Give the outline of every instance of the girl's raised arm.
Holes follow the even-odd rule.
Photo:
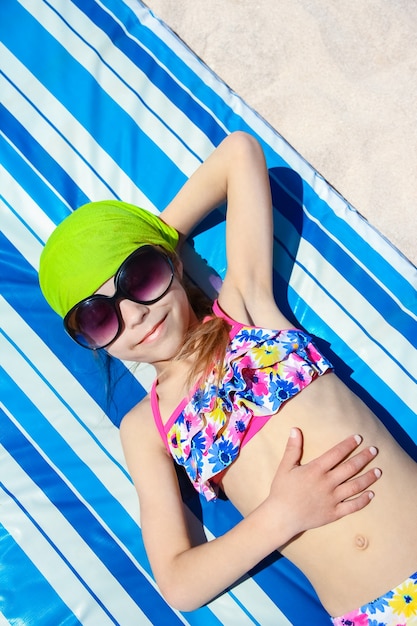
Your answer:
[[[272,258],[273,228],[271,196],[269,178],[262,148],[254,137],[243,132],[234,132],[226,138],[190,178],[161,215],[163,219],[185,236],[212,210],[227,200],[226,243],[228,269],[220,297],[220,302],[228,314],[245,323],[243,316],[249,317],[248,321],[257,324],[261,321],[272,328],[274,319],[267,319],[275,305],[272,290]]]

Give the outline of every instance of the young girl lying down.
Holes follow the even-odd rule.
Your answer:
[[[335,624],[417,624],[417,466],[373,414],[333,373],[331,364],[302,330],[294,329],[276,306],[272,289],[272,210],[269,180],[262,149],[253,137],[239,132],[228,136],[186,183],[159,218],[135,206],[116,201],[90,203],[77,210],[60,224],[48,241],[41,258],[40,283],[48,302],[64,319],[66,329],[76,342],[91,349],[104,349],[114,358],[154,364],[157,376],[150,394],[124,417],[120,431],[127,464],[139,496],[143,537],[156,580],[167,601],[179,610],[194,610],[224,590],[277,548],[307,575]],[[183,270],[176,246],[209,212],[227,201],[226,234],[227,272],[216,301],[209,312],[195,302],[183,285]],[[195,546],[191,543],[173,460],[184,467],[196,490],[210,501],[220,487],[245,518],[230,531],[212,541]]]

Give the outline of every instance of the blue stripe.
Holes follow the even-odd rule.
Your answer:
[[[179,619],[142,575],[130,559],[92,514],[67,486],[58,474],[54,471],[16,427],[11,422],[4,413],[0,411],[0,419],[3,445],[14,457],[16,461],[38,486],[56,507],[112,574],[153,623],[157,617],[161,623],[177,624],[181,623]],[[84,580],[79,576],[80,580],[89,592],[94,595]],[[131,528],[132,538],[135,530]]]
[[[7,494],[18,505],[22,512],[36,528],[51,547],[55,550],[57,554],[63,562],[72,572],[90,594],[92,598],[101,608],[107,615],[113,623],[117,626],[117,622],[112,617],[110,613],[105,606],[78,573],[64,555],[58,547],[44,532],[43,530],[29,512],[10,491],[6,490],[5,486],[0,483],[2,488]],[[0,422],[3,415],[0,410]]]
[[[18,5],[13,19],[21,23],[24,36],[15,38],[11,27],[5,29],[5,42],[21,61],[38,79],[72,114],[97,141],[101,146],[142,190],[156,206],[165,207],[165,193],[162,185],[155,185],[154,177],[156,170],[170,176],[175,172],[185,180],[177,165],[170,160],[160,148],[156,146],[129,115],[103,90],[85,68],[75,61],[65,48],[58,43],[47,31]],[[118,194],[98,172],[83,156],[72,142],[70,137],[65,136],[31,103],[34,107],[56,132],[63,139],[109,191],[107,196],[119,198]],[[26,39],[43,42],[39,50],[39,55],[33,55],[31,48],[25,44]],[[129,138],[129,146],[133,137],[136,137],[137,152],[134,158],[126,146],[125,136]],[[74,98],[75,93],[82,94],[82,97]],[[100,117],[95,114],[95,109],[100,110]],[[117,132],[109,132],[109,129],[117,129]]]
[[[212,138],[217,145],[224,137],[225,132],[214,120],[211,112],[200,105],[195,98],[195,88],[189,93],[162,67],[160,51],[162,47],[161,42],[151,31],[143,27],[129,7],[118,2],[116,4],[109,2],[104,3],[110,10],[120,13],[117,17],[119,21],[128,27],[128,31],[135,39],[127,37],[120,25],[110,14],[92,0],[73,0],[74,4],[105,33],[109,36],[115,46],[128,58],[148,76],[152,77],[152,83],[157,87],[181,110],[187,112],[187,117],[201,130]],[[162,124],[169,128],[166,117],[162,117],[151,110],[132,85],[127,83],[119,76],[120,80],[134,93],[146,108],[153,112]],[[148,44],[155,45],[157,61],[151,56],[145,48]],[[178,140],[185,146],[190,149],[184,137],[173,131]],[[203,87],[205,83],[192,72],[193,83],[197,80]],[[168,49],[168,57],[173,57],[172,49]],[[177,77],[178,60],[176,58],[176,73]],[[107,63],[102,59],[103,63],[109,67]],[[187,67],[188,76],[191,72]],[[196,157],[200,158],[197,154],[193,152]]]
[[[386,249],[387,257],[383,256],[372,247],[371,243],[358,233],[349,221],[343,219],[329,209],[329,205],[320,198],[312,187],[293,169],[286,167],[274,167],[270,168],[271,185],[274,205],[278,213],[286,216],[290,221],[294,222],[300,236],[309,240],[319,250],[327,252],[327,242],[331,242],[335,246],[339,246],[340,254],[347,259],[348,255],[343,250],[342,246],[353,253],[362,264],[384,287],[387,292],[392,292],[405,308],[417,316],[417,299],[415,295],[417,283],[417,272],[414,273],[415,281],[411,283],[396,270],[392,261],[400,254],[394,247],[387,245]],[[316,243],[315,235],[321,227],[307,216],[301,217],[300,209],[304,205],[323,228],[323,232],[330,233],[326,242]],[[346,212],[352,214],[352,220],[353,224],[366,221],[346,203]],[[342,272],[346,279],[350,279],[348,272]],[[300,217],[297,221],[294,213],[299,213]],[[312,228],[316,229],[314,233],[310,232]],[[380,308],[377,300],[376,309]],[[408,316],[405,312],[403,320]],[[370,278],[368,284],[374,279]],[[361,269],[364,275],[366,271]],[[366,293],[367,286],[363,291]]]
[[[98,405],[107,413],[114,424],[119,425],[123,415],[143,398],[146,392],[132,374],[117,360],[109,360],[110,402],[105,387],[108,380],[105,366],[94,353],[76,345],[65,333],[61,318],[51,311],[39,289],[37,273],[16,250],[12,244],[0,232],[0,248],[4,267],[2,277],[2,292],[4,297],[15,310],[54,353],[85,389]],[[21,289],[16,289],[16,285],[20,285]],[[25,298],[21,298],[24,289]],[[106,359],[104,353],[101,358]]]
[[[2,393],[4,397],[3,402],[11,415],[20,415],[19,424],[31,439],[38,444],[48,458],[67,478],[86,501],[94,504],[99,516],[103,518],[115,534],[120,534],[120,528],[134,526],[136,532],[136,524],[130,517],[120,504],[107,490],[97,477],[92,468],[88,467],[42,414],[38,410],[24,393],[1,367],[2,377]],[[108,457],[108,461],[121,470],[128,480],[127,472],[120,467],[116,460],[110,457],[93,433],[86,428],[91,438]]]
[[[417,320],[413,320],[400,305],[404,301],[398,297],[399,302],[394,300],[385,287],[375,282],[368,272],[356,263],[352,257],[346,252],[314,222],[308,222],[304,232],[304,238],[309,241],[318,251],[325,250],[327,262],[361,293],[366,300],[387,320],[393,323],[396,328],[401,330],[401,334],[412,344],[417,334]],[[403,364],[397,363],[405,372],[406,370]],[[312,276],[311,272],[306,268],[304,269]]]
[[[10,139],[11,145],[2,137],[0,137],[0,148],[1,162],[20,185],[33,199],[37,204],[47,212],[49,217],[57,224],[68,215],[68,209],[59,197],[52,191],[51,187],[68,202],[69,206],[78,206],[85,203],[88,199],[76,183],[64,170],[4,106],[0,103],[0,127],[6,136]],[[21,155],[24,155],[28,162],[23,159]]]
[[[329,211],[329,206],[314,193],[308,185],[304,185],[304,201],[306,206],[311,213],[321,223],[325,224],[326,229],[349,250],[358,255],[360,260],[379,281],[384,284],[386,288],[395,294],[417,315],[417,300],[415,296],[415,291],[417,284],[417,273],[415,274],[416,282],[413,286],[401,275],[397,271],[392,263],[392,259],[382,257],[372,246],[370,242],[366,240],[346,221],[337,216],[333,211]],[[399,255],[398,251],[391,247],[392,257]],[[357,215],[357,219],[363,219]],[[386,250],[390,250],[389,245]]]
[[[4,527],[0,523],[0,541],[2,560],[0,571],[1,601],[0,608],[5,618],[12,624],[33,624],[35,617],[37,626],[45,626],[52,624],[57,624],[64,626],[81,626],[81,622],[77,618],[70,610],[53,588]],[[0,488],[4,492],[5,497],[9,497],[21,508],[20,504],[0,481]]]
[[[288,257],[286,262],[277,257],[274,263],[275,271],[282,276],[285,282],[277,282],[280,291],[286,290],[294,264],[302,267],[304,271],[363,331],[373,343],[377,344],[387,355],[413,382],[417,382],[407,370],[406,366],[396,358],[355,318],[347,307],[347,302],[339,300],[321,284],[320,275],[315,274],[298,260],[296,256],[300,235],[320,253],[325,250],[327,262],[337,271],[386,319],[412,344],[417,333],[417,322],[399,305],[404,302],[399,293],[397,302],[385,287],[377,283],[369,273],[355,261],[327,231],[322,229],[317,223],[307,218],[302,212],[302,198],[301,189],[294,190],[298,185],[293,181],[299,175],[280,171],[281,179],[274,177],[272,188],[275,206],[280,207],[280,214],[275,216],[275,241],[286,253]],[[293,311],[297,313],[297,319],[304,319],[304,308],[307,309],[307,305],[302,306],[298,293],[294,299]],[[321,333],[322,320],[317,318],[316,332]],[[291,188],[285,178],[290,176],[292,179]],[[410,287],[409,283],[403,281],[400,287],[404,288],[404,282]]]
[[[267,568],[258,567],[253,574],[254,579],[270,597],[275,598],[281,611],[288,619],[292,626],[321,625],[330,624],[329,616],[321,604],[310,582],[300,570],[288,560],[283,557]]]
[[[91,0],[87,2],[76,0],[77,5],[100,27],[104,29],[112,39],[113,43],[120,49],[152,79],[152,83],[162,91],[201,130],[207,135],[216,147],[226,135],[224,128],[229,132],[236,130],[246,130],[254,134],[253,130],[242,117],[235,112],[207,83],[176,55],[175,49],[169,46],[151,30],[140,23],[137,16],[125,5],[117,0],[107,0],[103,3],[121,21],[128,27],[128,32],[136,38],[135,42],[125,36],[115,37],[115,27],[107,14]],[[286,164],[285,160],[258,136],[263,146],[267,158],[274,166]],[[142,48],[142,44],[156,57],[156,61]],[[174,186],[176,192],[184,181],[182,180]],[[201,61],[202,70],[212,73]],[[174,75],[177,80],[173,80],[165,67]],[[190,149],[184,138],[180,137],[181,141]],[[225,126],[220,126],[217,119]],[[204,102],[204,108],[199,102]]]
[[[416,328],[410,317],[392,298],[391,293],[395,295],[398,301],[416,315],[417,311],[417,299],[415,295],[415,287],[396,271],[388,259],[384,258],[345,221],[329,210],[329,206],[325,204],[295,171],[283,168],[276,168],[271,173],[271,186],[274,204],[278,212],[292,223],[300,236],[307,240],[321,253],[325,252],[327,261],[337,270],[382,313],[386,312],[395,319],[400,329],[404,326],[409,331],[405,335],[409,340],[416,335]],[[303,204],[318,221],[318,224],[302,212]],[[285,241],[286,234],[279,236],[280,230],[276,223],[275,230],[278,239]],[[363,265],[362,268],[343,247],[352,252]],[[373,275],[379,280],[380,284],[374,281]],[[389,281],[384,280],[389,275]]]
[[[106,0],[103,3],[119,22],[123,23],[130,35],[134,37],[134,42],[118,30],[113,19],[91,0],[75,0],[76,5],[89,16],[103,31],[108,33],[115,45],[144,71],[146,75],[152,78],[152,83],[157,87],[181,110],[186,112],[187,117],[217,145],[225,137],[225,132],[215,119],[215,114],[223,112],[225,104],[223,100],[177,55],[175,50],[146,26],[140,22],[138,16],[126,5],[118,1]],[[186,142],[186,137],[180,137],[181,141]],[[120,37],[114,36],[116,32],[120,32]]]
[[[15,3],[16,16],[12,13],[12,5],[6,13],[7,18],[21,24],[22,37],[15,38],[12,25],[7,23],[2,35],[3,41],[15,55],[62,104],[77,118],[78,113],[78,119],[91,122],[97,119],[88,104],[92,102],[96,103],[92,77],[69,54],[30,14],[26,12],[20,4]],[[109,190],[109,197],[117,196],[114,191],[83,156],[72,142],[70,136],[62,133],[44,114],[34,103],[28,94],[24,93],[15,85],[18,90],[34,109],[88,167],[93,170],[96,176]],[[26,45],[27,39],[34,41],[42,41],[42,46],[38,46],[36,55],[33,54],[31,47]],[[105,119],[105,129],[114,127],[114,120],[109,124],[110,120]],[[84,97],[74,98],[74,93],[82,93]],[[13,79],[9,76],[8,80],[14,85]],[[69,69],[64,73],[64,67]],[[9,0],[10,4],[14,1]]]
[[[353,262],[349,255],[345,254],[340,248],[319,229],[314,241],[325,240],[322,244],[329,253],[325,256],[331,265],[343,275],[345,270],[351,274],[355,273],[360,277],[362,290],[365,298],[378,310],[378,303],[382,304],[379,311],[383,317],[392,319],[403,332],[403,336],[411,343],[417,332],[417,323],[404,313],[400,306],[378,285],[357,265]],[[302,269],[309,278],[318,285],[323,292],[330,299],[342,310],[344,314],[354,322],[371,343],[377,345],[388,357],[412,382],[417,383],[417,381],[407,369],[405,365],[390,353],[388,349],[376,339],[364,325],[351,312],[347,307],[347,302],[340,301],[320,281],[316,275],[312,273],[310,269],[293,256],[286,248],[285,244],[281,242],[282,247],[286,250],[288,255],[295,264]],[[294,296],[292,309],[299,319],[305,319],[305,313],[309,312],[310,308],[302,299],[300,294],[292,290]],[[316,324],[317,332],[323,336],[323,320],[316,316]],[[343,349],[339,354],[345,354]],[[315,246],[320,251],[320,246]],[[355,288],[359,291],[356,283]],[[356,362],[359,360],[356,355]]]

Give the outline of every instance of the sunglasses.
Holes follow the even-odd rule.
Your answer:
[[[68,334],[80,345],[86,348],[94,350],[108,346],[120,335],[124,327],[123,321],[119,306],[119,300],[126,299],[144,305],[150,305],[163,298],[171,286],[174,276],[174,267],[170,258],[161,251],[150,245],[146,245],[141,247],[128,256],[119,268],[114,278],[115,292],[112,296],[96,294],[84,299],[73,307],[64,318],[64,326]]]

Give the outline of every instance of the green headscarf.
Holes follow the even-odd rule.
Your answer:
[[[124,202],[111,200],[85,204],[72,213],[58,225],[46,243],[40,258],[39,280],[42,291],[50,306],[62,317],[77,303],[92,294],[115,273],[127,256],[140,246],[148,244],[161,246],[169,251],[174,251],[178,242],[178,232],[163,222],[160,218],[145,210]]]

